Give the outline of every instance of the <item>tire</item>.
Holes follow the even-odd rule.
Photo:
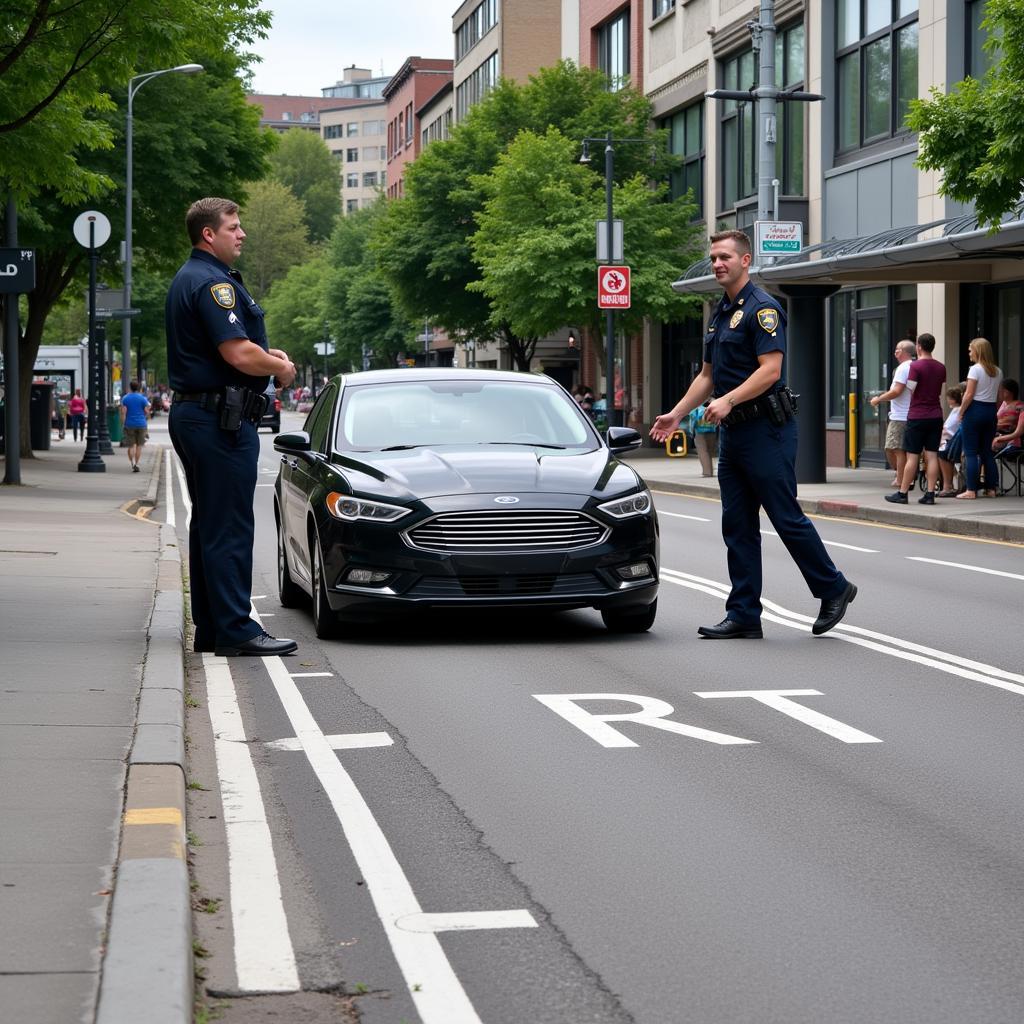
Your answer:
[[[606,628],[612,633],[640,633],[648,631],[653,625],[656,617],[657,609],[657,598],[650,605],[639,611],[631,610],[605,609],[601,611],[602,619]]]
[[[312,608],[314,629],[317,637],[321,639],[332,639],[340,634],[340,624],[336,613],[331,610],[327,596],[324,574],[322,550],[318,538],[314,535],[314,546],[312,564],[313,602]]]
[[[277,532],[277,576],[279,603],[286,608],[297,608],[302,606],[307,600],[306,594],[293,580],[290,575],[284,543],[282,528],[279,524]]]

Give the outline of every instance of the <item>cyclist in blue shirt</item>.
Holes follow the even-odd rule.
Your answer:
[[[122,397],[120,411],[129,460],[132,468],[132,472],[139,472],[139,463],[148,428],[148,410],[150,406],[149,398],[139,392],[139,382],[134,380],[130,382],[130,392]]]

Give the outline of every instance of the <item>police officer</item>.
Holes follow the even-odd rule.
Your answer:
[[[712,314],[705,339],[703,368],[674,409],[656,418],[649,434],[660,442],[676,430],[682,417],[705,401],[707,422],[720,424],[719,478],[722,502],[722,534],[727,547],[731,592],[726,604],[726,618],[715,626],[701,626],[697,633],[709,639],[762,638],[761,607],[762,572],[759,512],[762,507],[795,561],[813,595],[822,602],[811,632],[819,636],[838,624],[858,591],[832,563],[815,529],[798,505],[794,462],[798,442],[792,395],[785,387],[786,316],[776,300],[750,282],[751,243],[744,231],[730,230],[711,235],[710,263],[725,293]]]
[[[185,218],[193,251],[171,283],[165,307],[169,382],[174,392],[169,419],[170,439],[183,466],[192,506],[189,552],[192,617],[196,626],[195,649],[223,656],[289,654],[297,649],[296,642],[269,636],[251,616],[251,585],[254,527],[253,501],[258,469],[259,442],[256,430],[267,402],[264,393],[272,377],[283,387],[292,384],[296,370],[284,351],[268,348],[263,312],[246,289],[239,273],[232,269],[246,236],[240,224],[237,204],[227,199],[203,198],[192,204]]]

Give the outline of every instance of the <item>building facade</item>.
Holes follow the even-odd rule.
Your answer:
[[[323,110],[337,105],[336,101],[322,97],[297,96],[295,95],[247,94],[246,98],[247,102],[261,109],[260,125],[282,133],[292,128],[297,127],[316,132],[320,132],[319,121],[320,114]]]
[[[339,162],[341,186],[342,214],[349,214],[376,201],[383,192],[386,174],[386,102],[382,98],[366,100],[350,100],[346,106],[321,111],[321,135],[326,145]]]

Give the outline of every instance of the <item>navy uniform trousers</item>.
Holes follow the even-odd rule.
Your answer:
[[[260,625],[251,618],[251,590],[254,532],[253,500],[258,473],[259,443],[256,425],[244,421],[237,433],[219,429],[217,411],[203,409],[194,402],[173,402],[169,418],[169,434],[183,467],[192,507],[189,540],[190,593],[197,646],[237,645],[261,633]]]
[[[795,471],[797,424],[794,419],[779,427],[765,417],[720,429],[718,472],[722,503],[722,531],[728,554],[728,568],[732,589],[726,604],[727,617],[743,625],[758,623],[761,616],[762,567],[759,511],[762,507],[800,570],[813,596],[821,601],[841,595],[848,582],[832,562],[816,530],[798,504]]]

